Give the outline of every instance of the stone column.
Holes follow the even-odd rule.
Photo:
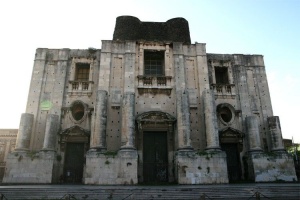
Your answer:
[[[247,131],[249,146],[249,151],[262,151],[261,144],[261,142],[259,134],[259,128],[257,116],[249,116],[247,117],[246,118]]]
[[[177,121],[178,141],[178,150],[191,150],[193,149],[191,145],[190,134],[190,117],[189,108],[188,95],[186,92],[180,93],[182,92],[178,92],[177,95],[177,101],[176,99],[177,105]]]
[[[207,145],[206,149],[209,150],[220,150],[219,137],[217,121],[216,109],[214,96],[213,92],[209,89],[203,92],[204,102],[205,123],[206,131],[206,137]]]
[[[107,91],[103,90],[98,90],[97,93],[95,111],[94,128],[91,135],[90,143],[90,147],[91,149],[102,150],[106,150],[106,134],[107,114],[107,95],[108,95]]]
[[[16,141],[16,144],[15,151],[25,151],[29,150],[31,136],[32,132],[32,128],[33,124],[34,116],[33,114],[25,113],[24,112],[21,116],[21,118],[18,133]]]
[[[135,101],[135,94],[131,92],[125,92],[124,95],[122,103],[122,120],[121,139],[121,149],[135,149],[134,145],[135,139],[135,134],[134,136],[135,130],[135,119],[134,115]]]
[[[271,116],[273,117],[268,117],[267,120],[269,128],[269,132],[271,141],[271,151],[285,151],[283,143],[282,136],[281,128],[279,118],[278,116]]]
[[[43,146],[43,150],[48,150],[55,151],[56,145],[56,138],[59,125],[59,116],[54,114],[48,114],[47,116],[45,132],[45,136]]]

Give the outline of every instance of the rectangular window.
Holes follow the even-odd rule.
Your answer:
[[[76,73],[75,80],[78,81],[89,81],[89,74],[90,68],[90,64],[84,63],[76,63]]]
[[[144,75],[147,76],[164,76],[164,51],[145,51],[144,54]]]
[[[215,67],[215,74],[216,84],[229,84],[228,75],[228,68],[226,67]]]

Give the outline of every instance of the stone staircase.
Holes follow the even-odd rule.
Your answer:
[[[176,185],[168,186],[98,186],[76,185],[21,185],[0,186],[0,200],[27,199],[65,199],[69,200],[73,199],[80,200],[89,200],[93,199],[98,200],[111,200],[150,199],[167,199],[198,200],[228,199],[232,200],[237,199],[258,199],[299,200],[300,198],[300,184],[228,184],[226,185],[214,185],[180,186]]]

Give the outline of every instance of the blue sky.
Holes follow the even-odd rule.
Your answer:
[[[0,46],[1,66],[0,81],[2,113],[0,117],[0,128],[18,128],[21,113],[25,112],[35,50],[40,47],[53,48],[87,49],[88,47],[101,48],[101,40],[112,39],[116,16],[129,15],[138,17],[142,21],[156,21],[163,22],[175,17],[183,17],[189,21],[191,38],[192,42],[206,43],[207,53],[221,53],[262,54],[264,57],[273,107],[274,115],[279,116],[284,138],[291,138],[300,143],[300,133],[297,125],[300,108],[299,104],[300,100],[299,90],[300,84],[300,0],[251,0],[246,1],[240,0],[209,0],[205,1],[197,0],[174,0],[170,1],[156,0],[126,0],[114,1],[86,0],[82,1],[72,0],[25,0],[0,1]],[[12,81],[11,77],[15,77]]]

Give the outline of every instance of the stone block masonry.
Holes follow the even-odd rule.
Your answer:
[[[25,152],[16,152],[10,153],[7,159],[7,169],[2,183],[52,183],[52,178],[54,162],[56,162],[56,153],[53,151],[42,151],[38,152],[30,151]]]
[[[248,164],[248,173],[249,179],[254,181],[257,182],[275,182],[280,181],[289,182],[293,182],[297,181],[297,179],[294,166],[294,162],[292,156],[282,152],[280,153],[250,153],[247,160]]]
[[[193,151],[188,152],[178,151],[176,157],[176,161],[177,169],[176,167],[178,178],[177,176],[178,184],[199,184],[203,183],[208,184],[217,184],[228,183],[228,179],[226,155],[225,152],[218,151],[214,152],[213,151],[207,152],[191,152]]]
[[[89,152],[86,156],[86,164],[84,182],[86,184],[94,184],[99,185],[97,184],[112,185],[116,184],[123,185],[132,185],[138,183],[137,170],[137,162],[138,160],[137,151],[131,150],[126,150],[124,149],[118,152]]]

